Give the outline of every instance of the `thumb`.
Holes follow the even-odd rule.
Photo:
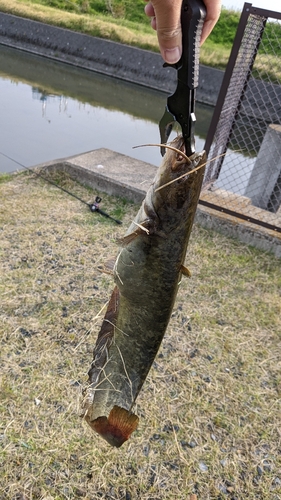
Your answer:
[[[156,27],[160,51],[163,58],[167,63],[174,64],[180,59],[182,52],[182,41],[181,20],[180,22],[182,0],[151,0],[152,6],[153,6],[156,20]]]

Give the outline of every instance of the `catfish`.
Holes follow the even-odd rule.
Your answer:
[[[123,238],[113,269],[115,284],[95,346],[87,386],[84,390],[82,416],[90,426],[112,446],[120,447],[137,428],[139,419],[131,410],[146,378],[160,346],[171,316],[182,275],[191,276],[184,264],[189,240],[193,224],[205,170],[206,157],[205,152],[195,153],[188,158],[185,154],[183,137],[179,136],[171,144],[171,149],[167,149],[161,165],[134,220]]]

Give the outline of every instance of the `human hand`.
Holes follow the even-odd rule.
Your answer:
[[[175,64],[180,59],[182,52],[182,43],[181,20],[180,22],[182,0],[144,0],[148,2],[144,9],[148,17],[151,17],[151,25],[153,29],[157,31],[159,46],[161,54],[166,63]],[[206,40],[219,18],[221,7],[221,0],[204,0],[207,12],[203,27],[201,39],[201,45]]]

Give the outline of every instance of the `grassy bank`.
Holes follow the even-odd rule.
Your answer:
[[[108,299],[113,285],[110,276],[98,273],[98,265],[116,253],[116,237],[123,235],[138,207],[102,194],[104,210],[123,220],[123,226],[118,226],[97,214],[90,213],[84,205],[28,173],[10,177],[6,176],[0,184],[1,209],[0,218],[1,243],[0,248],[0,292],[1,298],[0,321],[1,363],[0,374],[0,500],[31,500],[105,499],[148,500],[277,500],[281,495],[280,389],[280,342],[281,322],[280,299],[281,275],[280,260],[214,233],[195,226],[186,264],[194,276],[182,281],[173,315],[163,343],[137,403],[136,411],[140,418],[139,429],[120,450],[113,449],[97,437],[79,417],[81,386],[86,382],[94,345],[103,314],[102,310]],[[87,201],[92,201],[96,194],[61,176],[60,183]]]
[[[0,0],[0,11],[9,13],[61,27],[95,36],[109,39],[123,43],[136,46],[140,45],[144,48],[148,48],[156,50],[156,40],[154,34],[148,25],[146,29],[140,30],[133,22],[122,20],[115,20],[109,16],[98,15],[94,16],[87,14],[80,14],[64,11],[34,3],[16,0]]]

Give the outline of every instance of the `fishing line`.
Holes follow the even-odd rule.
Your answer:
[[[41,178],[47,182],[52,185],[71,196],[75,198],[82,203],[86,205],[90,208],[91,212],[97,212],[101,214],[101,215],[114,221],[118,224],[122,224],[122,221],[114,218],[99,208],[99,204],[102,199],[97,195],[93,203],[89,203],[82,199],[80,197],[52,181],[46,177],[32,169],[26,166],[2,152],[0,152],[1,155],[12,161],[25,169],[30,172]]]

